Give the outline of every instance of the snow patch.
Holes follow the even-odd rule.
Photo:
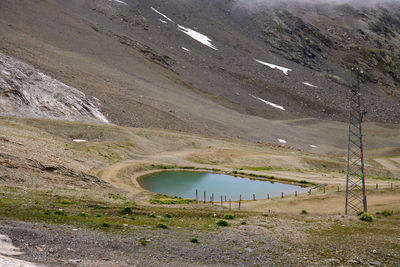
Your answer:
[[[0,234],[0,266],[12,266],[31,267],[35,267],[39,265],[36,265],[36,264],[21,260],[15,259],[7,256],[16,256],[24,254],[21,250],[13,245],[11,240],[8,236]]]
[[[114,2],[115,2],[129,6],[128,5],[128,4],[120,0],[108,0]]]
[[[253,95],[249,95],[252,96],[254,98],[259,100],[275,108],[280,109],[284,111],[285,111],[285,108],[281,106],[268,101],[255,96]]]
[[[286,75],[288,75],[288,72],[293,70],[288,68],[287,68],[276,65],[269,63],[267,63],[256,59],[254,60],[261,64],[265,65],[273,69],[277,69],[281,71]]]
[[[303,84],[311,87],[318,88],[318,86],[313,85],[307,82],[303,82]]]
[[[180,25],[178,25],[178,30],[179,30],[188,35],[192,38],[205,45],[215,50],[218,50],[216,46],[212,44],[212,40],[208,37],[207,36],[200,33],[189,28],[186,28]]]
[[[73,139],[73,142],[80,143],[88,142],[86,140],[82,139]]]
[[[312,145],[310,145],[310,147],[315,148],[318,146]]]
[[[190,50],[184,47],[181,47],[184,51],[189,52],[190,52]]]
[[[278,139],[279,142],[282,143],[287,143],[287,141],[282,139]]]
[[[174,23],[174,21],[159,11],[152,7],[151,8],[152,10],[163,17],[169,21]]]
[[[167,21],[160,19],[159,18],[160,22],[161,22],[165,24],[167,24]]]

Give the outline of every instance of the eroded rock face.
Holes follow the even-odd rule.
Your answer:
[[[108,123],[107,118],[100,112],[98,100],[96,99],[91,100],[82,92],[46,75],[29,65],[13,58],[0,53],[0,115],[44,118],[91,122]]]

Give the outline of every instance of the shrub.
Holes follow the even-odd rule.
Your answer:
[[[362,212],[364,213],[360,216],[360,220],[368,222],[372,222],[373,220],[372,216],[369,214],[365,212]]]
[[[380,212],[376,212],[377,215],[382,215],[386,217],[388,216],[392,216],[393,213],[390,211],[385,210],[385,211]]]
[[[303,210],[302,209],[301,214],[307,214],[309,213],[305,210]]]
[[[156,227],[159,228],[166,229],[169,227],[167,225],[160,223],[158,223]]]
[[[132,209],[130,207],[126,207],[119,212],[124,215],[131,214],[132,214]]]
[[[133,216],[132,216],[128,219],[133,220],[137,219]]]
[[[172,218],[172,215],[168,213],[163,216],[166,218]]]
[[[263,215],[261,216],[268,217],[268,214],[264,213],[265,214],[261,214]]]
[[[357,216],[361,216],[364,212],[365,211],[359,211],[357,214]]]
[[[191,238],[190,241],[192,243],[199,243],[198,239],[196,238]]]
[[[154,214],[150,214],[149,217],[152,218],[156,218],[156,215]]]
[[[222,227],[227,226],[229,225],[227,221],[223,220],[219,220],[219,222],[218,220],[216,224],[219,226],[224,226]]]
[[[49,210],[45,210],[44,214],[46,215],[50,215],[50,211]]]
[[[89,214],[88,214],[84,212],[80,212],[78,215],[78,216],[83,217],[89,217]]]
[[[58,210],[54,212],[54,214],[62,216],[67,216],[67,213],[66,212],[61,210]]]
[[[232,214],[225,214],[223,218],[226,219],[234,219],[234,215]]]
[[[243,221],[242,223],[241,221],[241,225],[246,225],[247,224],[246,221]]]
[[[96,217],[102,217],[102,215],[101,214],[97,214]]]
[[[110,227],[110,224],[106,222],[104,222],[100,225],[102,225],[102,227]]]

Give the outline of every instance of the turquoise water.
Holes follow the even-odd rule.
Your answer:
[[[239,200],[241,194],[243,200],[247,200],[252,199],[254,193],[257,199],[267,198],[267,193],[272,197],[281,196],[281,191],[286,195],[294,195],[296,190],[300,194],[308,191],[308,188],[292,185],[251,179],[222,174],[187,172],[163,172],[143,177],[140,181],[141,186],[149,191],[159,193],[191,199],[195,199],[195,193],[197,188],[198,192],[199,200],[203,200],[203,192],[206,192],[207,201],[213,193],[215,201],[219,201],[221,196],[229,198],[233,200]]]

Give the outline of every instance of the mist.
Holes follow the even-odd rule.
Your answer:
[[[367,7],[383,5],[388,4],[400,4],[398,0],[234,0],[236,5],[242,7],[252,9],[265,6],[273,6],[289,4],[298,5],[317,5],[336,6],[341,5],[348,4],[355,7]]]

